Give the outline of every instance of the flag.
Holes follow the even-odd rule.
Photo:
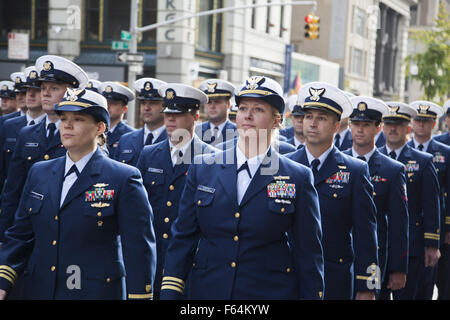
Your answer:
[[[299,91],[301,86],[301,82],[300,73],[298,70],[296,73],[296,75],[291,87],[291,94],[297,94]]]

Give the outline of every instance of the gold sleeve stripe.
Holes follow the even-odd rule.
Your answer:
[[[357,275],[356,278],[358,280],[368,280],[377,282],[379,281],[377,277],[371,276],[365,276]]]
[[[4,270],[0,270],[0,275],[2,274],[9,278],[13,281],[15,282],[17,279],[17,277],[16,277],[9,272]]]
[[[17,278],[17,274],[15,270],[10,267],[6,265],[0,265],[0,270],[6,270],[10,272],[15,278]]]
[[[173,290],[178,292],[183,293],[183,290],[176,286],[168,285],[162,285],[161,288],[161,290]]]
[[[7,280],[13,285],[15,284],[15,280],[8,275],[6,274],[0,273],[0,278],[3,278]]]
[[[167,281],[171,281],[179,283],[184,287],[185,283],[183,280],[175,277],[165,276],[164,278],[163,276],[162,282]]]
[[[425,239],[440,240],[440,236],[439,234],[429,233],[424,233],[424,237]]]
[[[450,224],[450,216],[446,217],[445,218],[445,224]]]
[[[128,294],[128,298],[131,299],[152,299],[153,297],[153,293],[149,293],[147,294]]]
[[[182,285],[178,283],[171,281],[163,281],[162,284],[163,285],[177,286],[178,287],[182,290],[184,290],[184,285]]]

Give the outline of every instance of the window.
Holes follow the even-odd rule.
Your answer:
[[[149,25],[157,23],[157,0],[144,0],[140,2],[142,5],[142,15],[139,19],[139,25],[140,27]],[[148,31],[142,33],[142,42],[156,42],[156,29]]]
[[[418,10],[418,6],[416,5],[414,5],[410,7],[410,25],[413,26],[418,25],[418,14],[417,16]]]
[[[105,6],[104,25],[104,34],[105,40],[120,40],[121,31],[124,30],[129,31],[130,27],[130,1],[116,0],[109,0],[104,2]]]
[[[213,15],[203,16],[198,18],[197,41],[197,49],[205,51],[221,52],[222,26],[222,14],[215,14]],[[203,0],[199,2],[198,11],[201,12],[221,8],[223,4],[222,0]]]
[[[274,26],[271,23],[271,6],[267,6],[266,24],[266,33],[270,33],[270,27]],[[271,2],[271,0],[268,0],[267,3],[270,4]]]
[[[279,37],[282,38],[283,36],[283,32],[287,30],[286,29],[284,26],[284,15],[285,7],[283,6],[281,6],[280,15],[280,26]]]
[[[252,29],[256,29],[256,8],[252,8],[251,15],[251,27]],[[254,5],[256,4],[256,0],[253,0],[252,3]]]
[[[83,39],[85,41],[100,41],[100,27],[99,23],[100,19],[99,20],[100,10],[100,0],[86,0],[85,4],[86,8],[86,14],[85,18],[86,22],[86,29],[85,27],[86,32]]]
[[[362,50],[355,48],[353,48],[352,52],[351,67],[351,71],[352,73],[357,75],[364,76],[364,72],[365,66],[364,68],[365,61],[364,63],[365,58],[365,54]]]
[[[48,0],[16,0],[12,1],[0,1],[0,36],[2,39],[6,39],[9,32],[16,31],[29,32],[31,41],[36,40],[45,40],[48,36]]]
[[[365,11],[357,7],[353,7],[353,33],[357,34],[363,37],[365,36],[365,27],[366,15]]]

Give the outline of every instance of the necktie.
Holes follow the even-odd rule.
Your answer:
[[[249,177],[252,178],[248,164],[248,163],[246,160],[245,163],[243,163],[237,171],[237,174],[243,170],[246,170],[248,174]]]
[[[75,164],[72,165],[72,166],[64,177],[64,181],[66,178],[66,177],[73,173],[75,173],[77,176],[77,178],[80,174]]]
[[[218,135],[218,130],[220,129],[216,126],[215,128],[214,126],[213,133],[213,134],[211,138],[211,142],[213,142],[217,139]]]
[[[389,155],[392,159],[396,160],[397,156],[395,151],[391,151],[389,154]]]
[[[320,160],[318,159],[314,159],[311,163],[311,167],[314,175],[316,175],[318,172],[318,167],[320,164]]]
[[[30,126],[35,124],[35,121],[33,120],[31,120],[28,125]]]
[[[336,134],[335,137],[335,146],[338,147],[340,146],[340,134]]]
[[[421,143],[418,147],[419,150],[422,151],[423,151],[424,147]]]
[[[48,133],[48,139],[50,142],[53,138],[55,134],[56,128],[56,127],[55,123],[49,123],[47,127]]]
[[[180,149],[179,151],[175,153],[176,159],[175,165],[174,166],[181,164],[183,156],[183,153]]]
[[[145,144],[143,145],[151,145],[153,141],[153,137],[154,137],[152,133],[149,133],[147,136],[146,141],[145,139]]]
[[[302,143],[301,145],[300,143],[297,147],[297,150],[303,147]]]
[[[366,162],[366,158],[362,156],[357,156],[357,158],[361,160]]]

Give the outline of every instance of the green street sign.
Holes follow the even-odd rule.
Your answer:
[[[128,41],[132,39],[132,34],[130,32],[122,30],[121,33],[121,40],[123,40]]]
[[[128,42],[120,41],[112,41],[111,44],[111,49],[114,50],[127,50],[129,49],[129,45]]]

